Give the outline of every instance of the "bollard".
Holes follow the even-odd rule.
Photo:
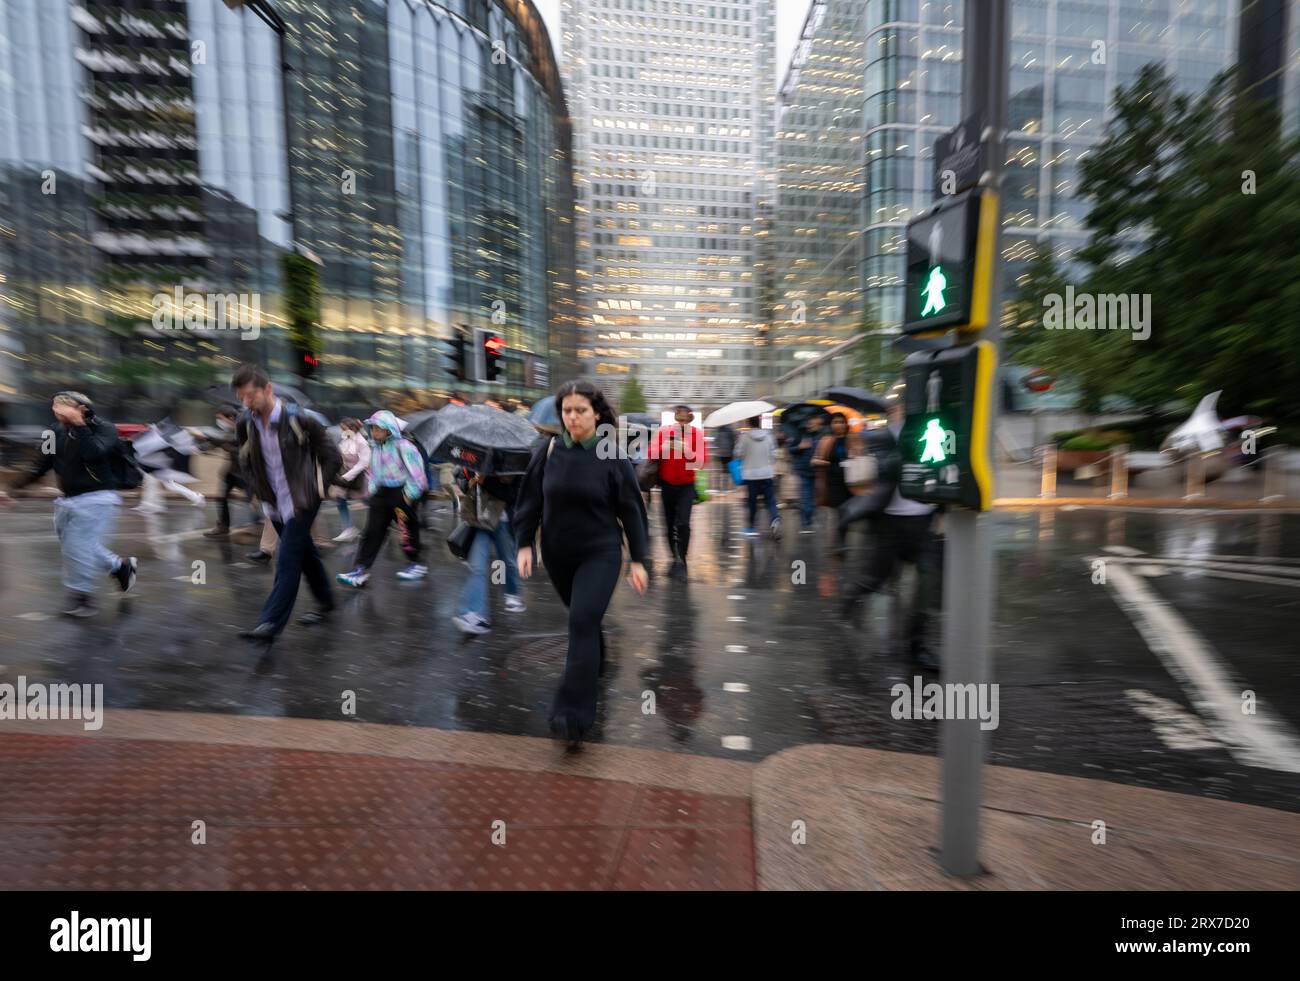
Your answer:
[[[1121,445],[1113,448],[1110,459],[1111,481],[1110,499],[1124,498],[1128,496],[1128,467],[1127,458],[1129,449],[1127,445]]]
[[[1197,453],[1187,459],[1187,472],[1186,491],[1184,495],[1185,501],[1205,497],[1205,454]]]
[[[1262,463],[1264,474],[1264,488],[1263,495],[1260,500],[1264,502],[1278,501],[1285,498],[1285,484],[1284,463],[1286,452],[1286,447],[1271,447],[1265,451]]]
[[[1042,449],[1042,469],[1040,489],[1040,497],[1047,498],[1056,498],[1057,470],[1057,447],[1053,445],[1045,445]]]

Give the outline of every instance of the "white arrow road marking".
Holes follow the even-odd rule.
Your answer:
[[[1142,550],[1130,546],[1120,545],[1105,546],[1103,550],[1113,554],[1125,556],[1137,556],[1145,554]]]
[[[1208,720],[1214,734],[1240,763],[1287,772],[1300,773],[1300,743],[1284,723],[1257,700],[1254,716],[1243,714],[1241,693],[1248,687],[1234,681],[1213,650],[1168,603],[1155,594],[1145,581],[1117,562],[1108,569],[1107,584],[1150,648],[1187,693],[1197,711]]]

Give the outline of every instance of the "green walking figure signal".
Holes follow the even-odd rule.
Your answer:
[[[930,419],[922,435],[918,441],[926,444],[919,463],[934,462],[943,462],[946,458],[945,448],[946,434],[938,419]]]
[[[921,314],[922,317],[941,312],[946,305],[943,293],[947,286],[947,281],[940,266],[935,266],[931,271],[923,291],[926,302]]]

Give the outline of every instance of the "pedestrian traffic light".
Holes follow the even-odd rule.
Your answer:
[[[466,357],[467,353],[467,338],[465,330],[454,328],[451,336],[445,340],[446,372],[461,381],[470,380],[467,371]]]
[[[995,395],[996,346],[987,340],[972,344],[911,354],[904,363],[906,417],[899,439],[903,463],[900,490],[903,497],[924,502],[987,510],[992,500],[992,469],[989,451],[989,421]]]
[[[476,328],[476,348],[479,370],[477,374],[478,380],[490,383],[503,383],[505,340],[493,330],[484,328]]]
[[[955,328],[961,331],[979,331],[986,325],[996,243],[998,207],[997,194],[982,188],[975,188],[943,201],[936,210],[910,221],[907,227],[907,259],[903,332],[910,334],[940,333]]]

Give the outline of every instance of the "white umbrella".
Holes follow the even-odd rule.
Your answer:
[[[776,406],[768,402],[761,401],[747,401],[732,403],[711,413],[704,421],[704,427],[714,427],[730,425],[757,417],[769,412],[775,411]]]

